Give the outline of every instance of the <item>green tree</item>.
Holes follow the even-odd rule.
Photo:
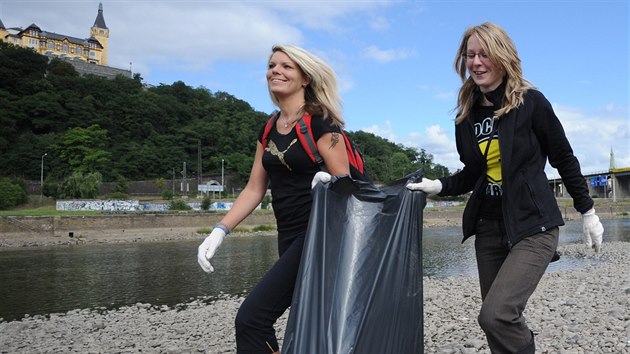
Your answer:
[[[391,157],[391,164],[390,168],[391,174],[389,179],[394,180],[401,178],[410,173],[416,170],[406,154],[402,152],[395,152]]]
[[[128,183],[127,179],[123,176],[119,174],[116,178],[116,183],[115,192],[123,194],[127,194],[128,192]]]
[[[33,50],[29,48],[24,48],[0,41],[0,87],[18,94],[26,94],[31,91],[33,83],[38,80],[43,79],[46,73],[47,61],[46,57],[37,53]]]
[[[57,59],[59,58],[54,58],[49,62],[47,70],[48,74],[51,75],[63,76],[76,77],[80,75],[78,73],[72,64],[71,64],[63,60]]]
[[[25,186],[22,180],[3,178],[0,181],[0,210],[9,209],[13,208],[27,201],[27,196]]]
[[[87,128],[73,128],[68,130],[64,135],[61,142],[55,147],[58,155],[62,161],[66,162],[72,169],[78,172],[97,172],[100,170],[105,170],[110,160],[110,154],[106,149],[108,142],[107,131],[101,128],[97,125],[93,125]]]
[[[101,174],[97,172],[84,174],[78,171],[76,171],[66,178],[59,187],[60,189],[58,194],[60,199],[69,199],[74,198],[89,199],[98,198],[100,187],[102,183],[102,178]]]

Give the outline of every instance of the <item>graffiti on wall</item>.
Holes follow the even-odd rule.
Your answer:
[[[137,200],[64,200],[56,202],[56,210],[65,211],[106,211],[129,212],[137,211],[146,212],[164,212],[170,210],[170,203],[160,203],[140,202]],[[209,210],[214,211],[225,211],[230,210],[233,206],[233,202],[214,202],[210,204]],[[201,202],[188,202],[187,204],[194,210],[201,211]],[[256,209],[261,209],[260,203]]]

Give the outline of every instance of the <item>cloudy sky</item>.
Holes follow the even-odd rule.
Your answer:
[[[460,81],[453,68],[454,55],[463,32],[467,27],[486,21],[496,22],[506,29],[517,45],[525,76],[537,86],[553,104],[586,174],[609,169],[611,148],[614,152],[617,167],[630,167],[629,68],[629,6],[627,0],[590,0],[420,1],[356,0],[290,1],[114,0],[102,1],[105,21],[110,31],[110,66],[130,68],[150,84],[169,84],[180,80],[193,87],[204,87],[214,92],[224,91],[248,102],[257,110],[270,113],[274,108],[267,94],[264,76],[270,48],[275,43],[294,44],[312,51],[330,63],[339,76],[347,129],[368,131],[397,143],[424,149],[434,156],[434,161],[455,170],[461,166],[455,151],[453,113]],[[6,27],[25,27],[35,22],[42,30],[83,38],[87,37],[96,17],[99,2],[83,0],[0,0],[0,18]]]

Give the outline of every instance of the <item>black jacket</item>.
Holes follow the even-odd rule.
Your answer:
[[[589,195],[586,181],[581,172],[579,163],[567,139],[562,126],[554,112],[551,105],[541,92],[531,88],[525,93],[523,105],[499,118],[499,146],[501,158],[502,184],[502,213],[506,228],[508,248],[524,238],[557,226],[564,225],[562,216],[544,171],[547,158],[552,167],[558,170],[566,189],[573,199],[575,209],[582,213],[592,208],[594,203]],[[464,237],[462,242],[476,233],[476,224],[481,201],[479,197],[486,174],[486,161],[479,148],[474,133],[472,119],[464,119],[455,129],[457,150],[464,167],[461,171],[451,176],[440,179],[443,186],[440,196],[450,196],[459,195],[473,191],[464,211],[462,224]],[[502,84],[495,91],[484,94],[495,107],[501,107],[506,86]]]

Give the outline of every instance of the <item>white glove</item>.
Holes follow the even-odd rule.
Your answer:
[[[221,244],[226,234],[225,231],[218,227],[215,227],[209,236],[205,238],[203,242],[198,248],[197,260],[202,269],[207,273],[215,271],[209,261],[214,255],[216,251]]]
[[[596,252],[600,252],[601,246],[604,228],[600,221],[598,216],[595,214],[595,210],[592,209],[583,214],[583,240],[585,244],[588,248],[593,248]]]
[[[332,176],[328,173],[323,171],[318,171],[315,175],[312,181],[311,186],[312,190],[319,182],[325,183],[330,182]]]
[[[442,189],[442,185],[441,181],[437,179],[433,180],[422,178],[422,181],[419,183],[410,183],[406,185],[407,188],[415,191],[419,190],[424,192],[430,195],[434,195],[440,193]]]

